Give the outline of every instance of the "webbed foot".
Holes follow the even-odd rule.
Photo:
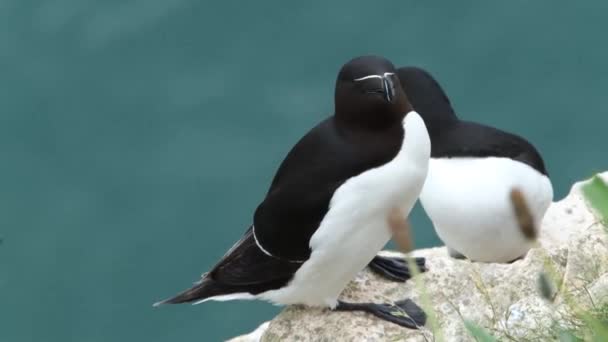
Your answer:
[[[404,282],[411,278],[411,273],[406,260],[400,257],[386,257],[377,255],[368,265],[371,271],[389,280],[400,282]],[[425,266],[425,258],[419,257],[421,258],[414,258],[414,261],[418,267],[419,272],[424,272],[427,270]]]
[[[360,303],[351,303],[339,301],[335,311],[363,311],[371,314],[379,318],[410,329],[417,329],[426,323],[426,315],[422,309],[410,299],[406,299],[392,304]]]

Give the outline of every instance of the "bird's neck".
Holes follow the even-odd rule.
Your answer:
[[[434,138],[439,136],[449,128],[455,126],[459,121],[459,120],[452,111],[451,115],[440,114],[434,115],[423,116],[424,120],[426,126],[430,137]]]

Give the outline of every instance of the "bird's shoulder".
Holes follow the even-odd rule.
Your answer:
[[[541,173],[547,175],[547,171],[544,164],[542,157],[538,151],[529,141],[518,135],[489,126],[478,123],[465,121],[460,121],[458,124],[442,134],[432,146],[432,157],[436,158],[443,157],[504,157],[519,161],[532,167]]]

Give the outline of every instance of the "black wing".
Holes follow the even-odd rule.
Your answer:
[[[376,132],[352,129],[344,130],[331,117],[319,124],[300,140],[289,153],[279,168],[266,197],[256,210],[254,220],[256,236],[261,245],[273,255],[286,260],[305,260],[310,256],[309,240],[316,230],[329,208],[329,203],[335,191],[347,180],[371,168],[379,166],[389,161],[398,153],[403,137],[403,129],[400,122],[389,129]]]
[[[315,127],[294,146],[279,168],[266,197],[256,210],[254,217],[254,226],[250,227],[241,238],[203,278],[198,284],[167,302],[191,301],[218,295],[240,292],[257,293],[279,288],[287,284],[301,265],[310,255],[309,241],[328,210],[330,201],[335,190],[348,179],[370,168],[384,164],[393,158],[399,150],[403,136],[401,124],[370,137],[369,132],[341,131],[330,118]],[[258,243],[265,249],[260,250]]]
[[[250,227],[243,236],[224,256],[213,268],[210,272],[205,273],[200,281],[193,286],[168,299],[159,302],[153,305],[172,304],[200,301],[212,297],[240,293],[247,293],[255,295],[266,291],[280,288],[288,283],[301,264],[297,263],[291,263],[268,256],[256,246],[252,227]]]
[[[532,144],[519,136],[499,130],[495,128],[471,122],[460,121],[455,128],[450,130],[439,136],[437,141],[432,145],[431,156],[435,158],[442,157],[463,157],[468,156],[487,157],[491,156],[498,157],[507,157],[524,163],[532,167],[544,175],[548,175],[542,157]]]
[[[206,276],[225,286],[230,286],[234,292],[248,292],[254,294],[281,287],[288,283],[292,276],[302,264],[300,263],[290,262],[269,256],[259,249],[255,241],[253,234],[252,227],[250,227],[239,241],[225,255]]]

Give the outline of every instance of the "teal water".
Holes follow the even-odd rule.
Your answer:
[[[50,0],[44,1],[0,0],[0,192],[0,341],[14,342],[27,341],[216,341],[247,332],[278,312],[279,308],[259,302],[206,303],[195,307],[187,305],[153,309],[150,304],[189,285],[231,246],[246,228],[280,161],[300,136],[332,111],[332,93],[337,70],[348,58],[369,53],[385,55],[399,65],[412,64],[428,68],[442,83],[461,117],[496,126],[528,137],[542,151],[556,189],[556,199],[565,196],[572,182],[608,167],[604,143],[608,117],[604,104],[608,87],[608,46],[606,42],[608,3],[600,0],[579,2],[525,1],[463,3],[399,1],[283,2],[206,2],[191,0]],[[419,206],[412,216],[417,247],[437,246],[438,241]]]

